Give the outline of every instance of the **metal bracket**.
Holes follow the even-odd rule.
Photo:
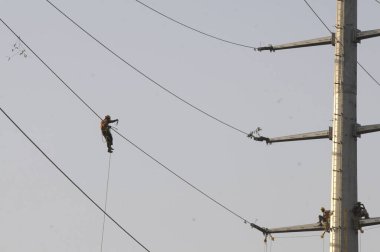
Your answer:
[[[328,136],[329,140],[332,140],[333,136],[333,129],[330,125],[328,132]]]
[[[352,42],[356,43],[360,43],[361,41],[358,37],[358,35],[361,31],[358,29],[356,29],[352,31]]]
[[[361,136],[361,135],[358,130],[361,125],[359,124],[355,124],[357,125],[353,125],[353,131],[352,133],[353,137],[360,138]]]
[[[332,32],[331,41],[332,46],[335,46],[336,39],[336,35],[337,34],[333,33]]]

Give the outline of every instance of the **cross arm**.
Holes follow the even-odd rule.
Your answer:
[[[291,135],[278,137],[269,138],[261,136],[257,137],[252,135],[248,135],[248,138],[249,137],[256,141],[264,141],[268,144],[270,144],[280,142],[284,142],[297,141],[306,140],[321,139],[326,138],[331,139],[332,137],[332,129],[330,126],[329,130],[320,131],[314,132],[304,133]]]
[[[361,227],[376,225],[379,225],[380,223],[380,217],[375,217],[377,218],[361,219],[359,222]]]
[[[276,228],[267,228],[261,227],[253,223],[251,223],[251,227],[256,229],[262,232],[265,236],[275,233],[285,233],[298,232],[317,231],[322,231],[326,229],[321,225],[322,224],[316,223],[308,224],[292,226]]]
[[[270,228],[266,230],[267,232],[267,234],[280,233],[302,232],[311,231],[322,231],[326,229],[323,226],[318,223],[314,223],[312,224],[308,224],[285,227],[275,228]]]
[[[262,47],[257,47],[257,51],[261,52],[262,51],[269,51],[273,52],[278,50],[291,49],[296,48],[307,47],[323,45],[335,45],[335,33],[331,33],[333,34],[330,36],[307,40],[278,45],[270,45]],[[361,31],[357,31],[354,36],[355,41],[360,42],[361,40],[380,36],[380,29],[373,29],[375,30]]]
[[[255,228],[263,232],[264,235],[267,235],[277,233],[291,233],[298,232],[319,231],[323,231],[326,229],[321,224],[317,223],[311,223],[313,224],[308,224],[291,226],[275,228],[266,228],[260,227],[254,224],[251,224],[252,228]],[[360,227],[371,226],[380,224],[380,217],[375,217],[377,218],[361,219],[359,221]]]
[[[366,39],[380,36],[380,29],[374,29],[376,30],[360,31],[358,32],[356,36],[357,36],[357,40],[359,41],[363,39]]]
[[[272,52],[273,52],[277,50],[290,49],[295,48],[308,47],[322,45],[326,45],[330,44],[334,45],[335,38],[335,34],[334,33],[330,36],[313,39],[296,42],[279,45],[271,45],[263,47],[258,47],[257,50],[261,52],[261,51],[268,50]]]
[[[268,144],[276,143],[281,142],[300,141],[305,140],[322,139],[327,138],[331,140],[332,138],[332,127],[329,127],[329,130],[320,131],[304,133],[285,136],[276,137],[270,138],[262,136],[254,136],[252,133],[247,136],[251,138],[256,141],[264,141]],[[362,133],[363,134],[371,133],[380,131],[380,124],[375,124],[371,125],[363,125],[365,126],[358,125],[354,131],[355,136],[360,137]]]
[[[358,136],[360,136],[362,134],[371,133],[380,131],[380,124],[375,124],[371,125],[367,125],[363,126],[360,125],[358,126],[356,131]]]

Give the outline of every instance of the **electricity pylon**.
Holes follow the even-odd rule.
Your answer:
[[[272,52],[285,49],[332,44],[335,48],[333,125],[328,130],[273,138],[250,135],[254,140],[271,143],[326,138],[332,140],[331,199],[331,208],[332,214],[327,227],[317,223],[279,228],[265,228],[252,224],[252,227],[262,231],[266,237],[274,233],[313,231],[324,230],[330,232],[330,252],[358,252],[358,232],[362,227],[380,224],[380,218],[369,218],[362,215],[358,204],[357,185],[357,139],[362,134],[380,131],[380,124],[363,126],[357,124],[357,111],[356,107],[357,89],[357,44],[364,39],[380,36],[380,29],[367,31],[361,31],[357,29],[357,0],[337,0],[336,33],[326,37],[274,46],[258,47],[258,51],[268,50]]]

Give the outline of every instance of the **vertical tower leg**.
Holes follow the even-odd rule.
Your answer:
[[[333,120],[332,173],[331,209],[334,213],[331,217],[330,252],[358,252],[358,236],[353,224],[354,217],[351,210],[357,201],[357,146],[356,131],[357,119],[356,114],[357,78],[357,44],[355,40],[355,35],[357,31],[357,0],[337,0],[336,40],[335,45],[334,98]]]

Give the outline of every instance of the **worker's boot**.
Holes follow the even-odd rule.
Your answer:
[[[110,153],[112,153],[113,148],[112,148],[110,143],[108,142],[107,141],[107,146],[109,154]]]
[[[108,142],[107,141],[107,146],[108,150],[112,150],[111,144]]]

